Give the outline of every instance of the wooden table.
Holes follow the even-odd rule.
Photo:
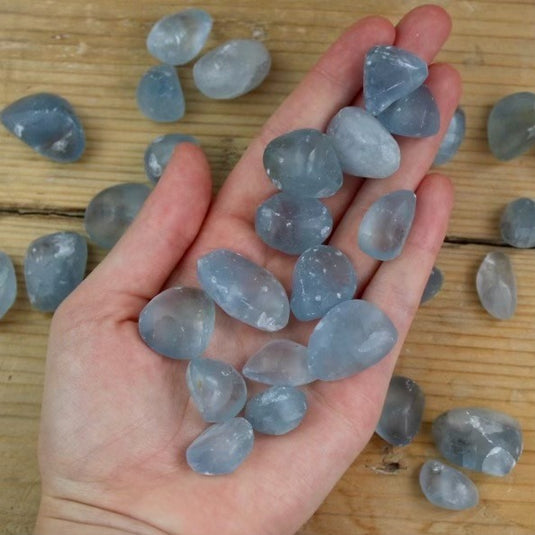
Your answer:
[[[455,160],[443,168],[454,179],[458,199],[438,264],[445,274],[445,285],[439,296],[420,310],[399,361],[398,371],[419,381],[427,396],[423,428],[415,442],[406,448],[390,449],[376,436],[312,518],[300,531],[300,535],[406,535],[410,534],[531,535],[535,534],[535,251],[504,248],[498,230],[499,214],[506,203],[519,196],[535,197],[535,157],[533,152],[506,164],[493,159],[486,145],[485,121],[493,102],[514,91],[535,91],[535,4],[530,0],[442,0],[454,20],[453,33],[439,59],[456,65],[465,81],[462,103],[467,115],[467,138]],[[175,125],[157,125],[143,118],[136,108],[134,89],[141,74],[154,61],[145,50],[145,36],[155,20],[178,9],[180,2],[112,0],[0,0],[0,108],[25,94],[41,91],[58,92],[74,103],[86,127],[88,142],[84,160],[74,165],[55,164],[39,157],[2,129],[0,133],[0,248],[14,258],[20,290],[15,306],[0,323],[0,532],[11,535],[30,533],[38,505],[39,487],[36,448],[49,316],[32,310],[25,295],[22,271],[24,253],[29,242],[40,235],[65,228],[83,232],[82,218],[85,205],[100,189],[125,181],[145,182],[142,161],[143,149],[156,135],[177,130]],[[261,38],[273,54],[273,71],[258,91],[232,102],[208,101],[193,88],[191,65],[180,69],[189,110],[178,130],[198,136],[212,164],[216,183],[221,183],[255,132],[339,32],[352,20],[376,12],[395,20],[419,2],[411,0],[242,0],[235,2],[210,1],[195,3],[186,1],[181,4],[202,6],[214,15],[215,25],[209,47],[235,36]],[[443,410],[466,405],[482,405],[510,413],[522,423],[526,448],[516,469],[504,479],[474,474],[482,499],[477,509],[456,513],[434,508],[420,495],[416,475],[423,460],[436,455],[430,434],[431,421]],[[476,269],[486,251],[503,250],[510,253],[518,279],[519,297],[517,314],[509,321],[497,322],[481,310],[474,286]],[[90,246],[90,269],[104,256],[102,250]]]

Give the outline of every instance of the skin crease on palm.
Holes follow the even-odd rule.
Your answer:
[[[454,194],[448,178],[427,172],[460,97],[460,78],[452,66],[431,64],[428,82],[441,111],[441,131],[434,138],[400,140],[402,156],[400,169],[391,179],[363,181],[349,176],[340,192],[326,200],[337,224],[328,243],[340,247],[354,261],[360,281],[358,295],[374,303],[389,315],[399,332],[399,343],[382,362],[351,378],[336,382],[316,383],[306,388],[310,408],[300,428],[282,437],[257,436],[253,452],[233,474],[219,477],[204,477],[191,471],[185,461],[185,448],[206,427],[190,400],[184,379],[186,363],[158,356],[142,343],[137,330],[137,317],[146,302],[164,288],[175,285],[196,285],[196,258],[216,248],[229,248],[270,269],[289,290],[294,258],[267,248],[254,233],[255,208],[275,191],[262,168],[262,152],[268,141],[285,132],[304,127],[325,128],[330,118],[343,106],[361,102],[363,56],[372,45],[393,44],[413,52],[431,63],[450,32],[450,18],[439,6],[422,6],[408,13],[396,26],[377,16],[357,21],[334,43],[307,76],[268,121],[212,201],[209,166],[201,150],[192,144],[181,145],[136,221],[102,263],[59,308],[52,321],[47,360],[39,449],[42,482],[42,498],[35,534],[40,535],[84,534],[261,535],[291,535],[311,516],[370,439],[378,419],[390,377],[446,231]],[[387,192],[403,188],[414,189],[418,196],[416,219],[402,256],[383,265],[357,250],[357,231],[364,211],[376,199]],[[286,337],[305,344],[315,322],[299,323],[293,318],[284,330],[269,335],[240,323],[217,310],[216,330],[205,355],[227,361],[239,367],[271,337]]]

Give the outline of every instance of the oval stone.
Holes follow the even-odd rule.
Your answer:
[[[443,276],[442,272],[438,267],[434,266],[431,272],[423,292],[421,299],[421,304],[425,303],[430,300],[441,290],[443,283]]]
[[[462,108],[458,107],[453,115],[449,125],[434,160],[433,165],[436,166],[444,164],[451,160],[457,152],[465,136],[466,124],[465,114]]]
[[[10,257],[2,251],[0,251],[0,320],[14,304],[17,294],[17,284],[16,275],[13,263]]]
[[[502,214],[500,224],[501,235],[504,241],[513,247],[522,248],[530,248],[535,247],[535,202],[528,198],[518,198],[507,205]]]

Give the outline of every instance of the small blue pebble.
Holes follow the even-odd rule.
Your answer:
[[[4,316],[11,307],[15,301],[17,293],[17,283],[15,271],[11,258],[4,252],[0,251],[0,319]]]

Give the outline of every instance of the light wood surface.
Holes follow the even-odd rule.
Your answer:
[[[87,202],[102,188],[125,181],[145,182],[141,158],[148,142],[161,133],[176,131],[196,135],[210,157],[216,184],[220,184],[258,128],[344,27],[361,16],[378,13],[395,21],[418,2],[407,0],[258,0],[190,2],[110,0],[69,0],[0,0],[0,108],[21,96],[38,91],[58,92],[71,101],[81,116],[88,135],[87,151],[79,164],[59,165],[41,158],[2,129],[0,133],[0,248],[14,258],[20,290],[15,306],[0,323],[0,532],[9,535],[30,534],[39,501],[39,477],[35,456],[49,316],[30,309],[22,277],[23,254],[30,241],[40,235],[62,229],[83,231],[82,216]],[[467,138],[455,160],[442,168],[453,178],[457,193],[454,213],[438,264],[445,273],[445,287],[438,297],[421,308],[399,360],[398,371],[419,381],[428,397],[422,430],[414,443],[405,448],[389,448],[376,436],[299,535],[407,535],[412,534],[533,535],[535,531],[535,252],[502,247],[497,226],[503,205],[519,196],[535,196],[535,157],[533,152],[506,164],[496,161],[486,147],[485,121],[492,104],[510,92],[535,90],[535,4],[530,0],[442,0],[454,20],[453,34],[438,59],[456,65],[464,81],[463,105],[467,115]],[[158,125],[143,118],[137,109],[133,93],[141,73],[156,61],[145,50],[146,32],[157,19],[188,5],[205,7],[216,19],[208,48],[236,36],[261,38],[273,54],[273,72],[256,92],[230,102],[209,101],[193,88],[191,65],[180,69],[187,101],[187,115],[178,125]],[[423,460],[437,455],[430,436],[430,423],[442,410],[467,405],[487,406],[510,413],[522,423],[526,448],[516,469],[505,479],[473,474],[482,500],[477,508],[464,512],[449,512],[432,507],[420,494],[416,474]],[[493,320],[480,308],[474,286],[475,272],[484,254],[492,249],[510,252],[518,279],[519,301],[517,315],[507,323]],[[91,245],[90,268],[95,266],[105,253]]]

